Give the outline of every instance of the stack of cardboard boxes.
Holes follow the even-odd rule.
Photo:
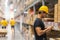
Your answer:
[[[54,14],[54,21],[56,22],[60,22],[60,0],[58,0],[58,2],[59,3],[55,4],[55,8],[53,9],[55,9]]]

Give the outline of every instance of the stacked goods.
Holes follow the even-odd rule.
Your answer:
[[[54,16],[54,21],[56,22],[60,22],[60,0],[58,0],[58,2],[59,3],[55,4],[54,13],[55,11]]]
[[[24,23],[25,23],[29,25],[28,27],[27,25],[28,29],[25,27],[27,26],[23,26],[23,34],[25,39],[27,40],[28,38],[32,39],[34,38],[30,38],[34,35],[33,28],[34,20],[35,20],[37,16],[35,15],[32,16],[28,14],[25,18],[24,16]],[[30,36],[29,37],[29,35],[30,35]]]
[[[4,36],[5,37],[7,33],[7,30],[5,29],[0,29],[0,36]]]
[[[60,0],[58,0],[58,13],[57,14],[58,18],[58,22],[60,22]]]
[[[33,36],[31,30],[32,32],[31,28],[29,29],[28,29],[25,27],[23,27],[23,31],[22,35],[23,33],[23,38],[26,40],[30,39],[31,40],[33,39]]]
[[[60,23],[52,22],[44,22],[45,26],[46,27],[53,26],[53,29],[51,30],[56,30],[60,31]]]
[[[55,6],[54,10],[55,8],[54,13],[54,22],[57,22],[58,20],[58,15],[57,17],[58,13],[58,8],[57,10],[58,7],[56,3]]]
[[[31,16],[31,15],[26,16],[28,17],[24,17],[27,19],[23,19],[26,21],[24,23],[28,24],[33,25],[35,20],[37,16],[35,15]]]
[[[23,28],[23,32],[22,35],[23,33],[23,38],[26,40],[28,40],[29,35],[27,34],[29,34],[28,31],[29,33],[28,28],[27,30],[24,26]]]
[[[26,0],[25,5],[28,6],[35,1],[33,0]]]

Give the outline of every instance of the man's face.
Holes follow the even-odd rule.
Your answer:
[[[42,13],[42,17],[43,19],[46,15],[46,13]]]
[[[39,12],[42,18],[44,18],[46,16],[46,12],[42,11]]]

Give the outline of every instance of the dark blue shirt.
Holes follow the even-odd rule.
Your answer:
[[[34,23],[34,27],[35,39],[38,40],[47,40],[46,35],[46,33],[42,34],[44,35],[38,36],[35,29],[36,27],[40,27],[42,31],[43,30],[45,29],[45,26],[42,20],[38,18],[37,18]]]

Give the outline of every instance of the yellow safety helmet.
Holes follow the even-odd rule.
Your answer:
[[[48,7],[46,6],[41,6],[39,9],[39,11],[46,11],[44,12],[48,13]]]

